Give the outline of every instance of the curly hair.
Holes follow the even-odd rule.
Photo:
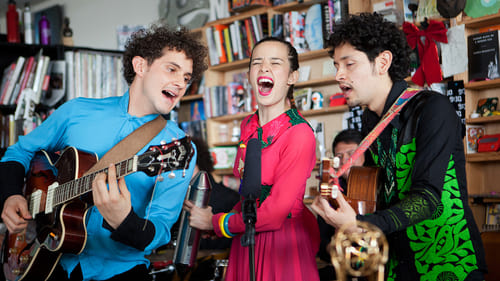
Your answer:
[[[207,47],[200,42],[195,34],[190,32],[186,27],[180,27],[174,30],[165,25],[156,24],[147,29],[142,29],[132,34],[127,41],[123,55],[123,66],[124,76],[128,84],[131,84],[135,77],[135,72],[132,64],[132,60],[136,55],[146,59],[150,66],[155,59],[159,58],[164,55],[165,50],[183,51],[189,59],[193,60],[193,66],[192,81],[200,79],[203,73],[208,67],[206,61],[208,51]]]
[[[255,44],[252,50],[251,57],[250,55],[249,70],[251,67],[253,52],[258,45],[265,42],[278,42],[283,44],[287,47],[288,53],[288,58],[290,65],[290,70],[291,72],[295,71],[299,69],[299,63],[298,54],[296,50],[291,43],[282,39],[275,37],[265,37]],[[296,108],[293,96],[294,89],[294,85],[291,85],[288,90],[287,97],[290,100],[292,108]]]
[[[329,37],[327,46],[331,57],[333,57],[336,48],[346,43],[350,44],[356,49],[366,54],[371,63],[380,53],[386,50],[390,51],[393,56],[392,63],[388,71],[392,81],[397,81],[406,78],[409,74],[409,57],[411,50],[406,40],[405,34],[395,24],[384,19],[382,15],[375,13],[361,13],[358,15],[351,15],[344,20],[335,24],[333,28],[333,32]]]

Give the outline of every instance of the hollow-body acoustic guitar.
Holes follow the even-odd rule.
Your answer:
[[[53,155],[43,150],[36,153],[31,163],[24,189],[24,194],[28,204],[28,208],[33,218],[24,232],[15,234],[7,234],[3,246],[2,264],[6,280],[13,281],[45,280],[49,278],[63,253],[80,254],[85,247],[87,235],[86,236],[85,217],[92,200],[83,200],[91,190],[93,180],[98,173],[107,172],[107,168],[85,175],[88,170],[97,162],[97,156],[92,153],[83,152],[73,147],[67,147],[58,155]],[[166,171],[187,169],[194,153],[189,136],[168,143],[149,147],[143,154],[134,156],[115,164],[118,179],[140,170],[150,176],[154,176]]]

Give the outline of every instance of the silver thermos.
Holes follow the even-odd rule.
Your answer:
[[[193,228],[189,225],[189,213],[184,210],[181,212],[179,230],[177,237],[177,241],[175,249],[173,262],[178,270],[184,270],[188,267],[192,267],[195,263],[200,243],[201,231],[197,229]],[[188,188],[186,199],[192,201],[197,207],[206,208],[208,204],[211,187],[208,174],[204,171],[199,171],[192,179]]]

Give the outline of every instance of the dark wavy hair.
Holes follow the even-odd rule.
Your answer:
[[[208,67],[206,61],[208,50],[201,42],[196,35],[183,26],[176,29],[172,29],[165,25],[156,24],[147,29],[142,29],[132,34],[127,41],[123,55],[123,66],[124,76],[128,84],[131,84],[136,74],[133,68],[132,60],[135,56],[139,56],[147,60],[149,66],[154,60],[163,56],[165,50],[183,51],[189,59],[193,60],[193,66],[192,81],[199,80],[204,72]]]
[[[333,57],[336,48],[346,43],[350,44],[356,49],[365,53],[372,63],[380,53],[386,50],[390,51],[393,56],[392,63],[388,71],[392,81],[404,80],[409,74],[409,57],[411,50],[407,42],[404,32],[398,28],[395,24],[384,19],[382,15],[375,13],[362,13],[358,15],[351,15],[344,20],[334,25],[333,32],[330,36],[327,45],[330,56]]]
[[[253,55],[253,51],[256,47],[262,43],[267,42],[278,42],[283,44],[287,47],[288,53],[288,57],[290,65],[290,68],[291,72],[295,71],[299,69],[299,63],[298,54],[296,50],[291,43],[282,39],[275,37],[265,37],[254,45],[250,58],[249,67],[250,70]],[[292,108],[296,108],[294,101],[293,95],[294,89],[294,85],[290,85],[287,95],[287,96],[291,103]]]
[[[210,173],[214,171],[214,165],[208,145],[202,138],[194,137],[192,137],[192,141],[195,145],[197,149],[197,154],[196,165],[197,163],[199,169],[208,172],[206,173]]]

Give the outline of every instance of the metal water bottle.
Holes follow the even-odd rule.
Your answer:
[[[180,223],[176,246],[174,253],[173,263],[176,265],[177,270],[183,270],[187,267],[191,267],[194,265],[199,247],[201,235],[201,231],[197,229],[193,228],[189,225],[189,214],[187,211],[183,210],[180,217]],[[192,178],[186,195],[186,199],[192,201],[199,208],[207,207],[211,190],[211,186],[208,174],[204,171],[200,171]]]
[[[39,41],[41,45],[50,45],[51,43],[51,33],[49,20],[47,18],[45,13],[42,13],[41,17],[38,24],[39,24]]]
[[[16,4],[14,0],[9,0],[8,5],[8,9],[6,14],[7,24],[7,41],[11,43],[20,43],[19,19],[19,15],[16,8]]]
[[[32,15],[30,6],[29,2],[26,2],[24,8],[23,14],[24,30],[24,43],[27,44],[33,44],[34,42],[33,24],[32,19]]]

